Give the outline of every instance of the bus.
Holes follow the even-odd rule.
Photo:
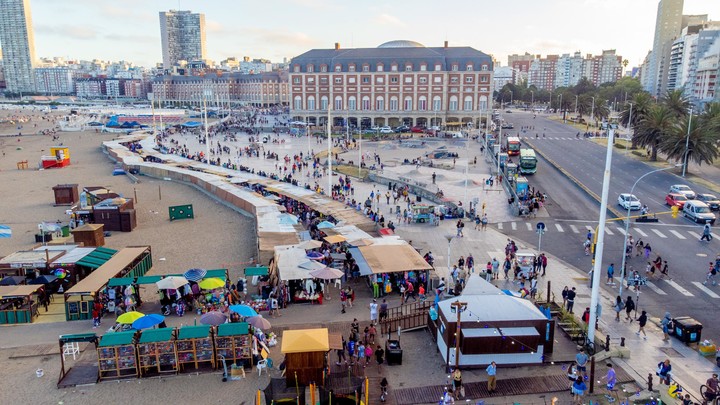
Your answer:
[[[521,145],[519,137],[507,137],[506,142],[506,147],[508,155],[511,156],[519,155],[520,153],[520,147]]]
[[[521,149],[520,152],[519,173],[524,174],[532,174],[536,173],[537,169],[537,159],[535,155],[535,151],[530,148],[528,149]]]

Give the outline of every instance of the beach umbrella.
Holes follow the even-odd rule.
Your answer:
[[[65,279],[63,278],[67,277],[68,273],[65,269],[61,268],[57,268],[53,273],[56,277],[60,279]]]
[[[43,275],[31,280],[29,280],[27,284],[32,285],[46,284],[50,284],[51,283],[57,279],[57,277],[53,275]]]
[[[233,305],[229,306],[229,309],[234,312],[243,317],[251,317],[256,316],[258,315],[256,311],[251,307],[247,305],[243,305],[235,304],[237,305]]]
[[[195,269],[190,269],[186,271],[183,275],[187,280],[191,281],[198,282],[204,278],[207,273],[208,272],[204,269],[194,268]]]
[[[316,270],[325,268],[326,266],[322,264],[315,261],[307,261],[305,262],[300,264],[298,267],[308,270]]]
[[[267,319],[263,318],[261,314],[257,316],[247,318],[246,322],[254,327],[262,330],[266,330],[271,328],[272,327],[270,323]]]
[[[296,246],[298,247],[306,250],[318,248],[322,246],[322,242],[315,240],[310,239],[312,240],[307,240],[300,243]]]
[[[324,256],[322,253],[313,251],[307,253],[307,257],[313,260],[320,260],[324,258]]]
[[[130,311],[125,313],[124,313],[117,317],[116,322],[120,324],[131,324],[138,319],[143,317],[144,315],[143,313],[136,311]]]
[[[200,317],[200,323],[207,325],[217,326],[226,323],[227,319],[226,315],[218,311],[211,311],[204,314]]]
[[[285,213],[280,215],[279,219],[279,223],[285,225],[294,225],[298,224],[299,221],[297,217],[291,214],[290,214]]]
[[[221,288],[225,286],[225,281],[221,280],[223,279],[212,277],[214,278],[210,278],[204,279],[198,283],[200,287],[200,288],[208,290],[219,288]]]
[[[165,317],[159,314],[149,314],[139,318],[132,322],[132,328],[138,330],[150,328],[154,326],[159,324],[164,321]]]
[[[23,281],[25,280],[25,276],[7,276],[1,280],[0,281],[0,286],[13,286],[18,285]]]
[[[187,284],[188,284],[188,280],[184,277],[180,276],[168,276],[156,282],[157,289],[177,289]]]
[[[328,221],[321,221],[317,226],[318,229],[325,229],[334,228],[335,226],[336,225]]]
[[[334,268],[328,267],[323,267],[325,268],[310,271],[309,274],[316,278],[325,280],[336,279],[342,277],[345,273],[342,271]]]

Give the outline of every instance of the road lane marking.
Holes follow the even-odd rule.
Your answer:
[[[624,229],[619,227],[614,228],[620,233],[620,234],[625,235],[626,233]]]
[[[579,233],[579,232],[578,228],[574,225],[569,225],[571,229],[573,232],[574,233]]]
[[[525,223],[528,231],[531,231],[532,230],[532,226],[531,223],[527,222]]]
[[[645,237],[649,236],[643,231],[639,228],[634,228],[635,232],[636,232],[640,235],[644,237]]]
[[[516,222],[511,222],[511,226],[512,230],[517,230],[517,226]]]
[[[668,231],[677,237],[677,238],[685,240],[687,238],[678,232],[674,230],[670,230]]]
[[[609,235],[614,235],[614,234],[610,229],[610,228],[606,226],[604,227],[605,229],[605,233],[607,233]]]
[[[586,229],[592,232],[594,232],[594,228],[588,225],[584,226],[586,227]]]
[[[689,297],[693,297],[694,295],[689,291],[684,288],[672,280],[667,279],[663,280],[669,285],[674,288],[679,292],[684,295]]]
[[[720,295],[717,294],[707,287],[700,282],[695,281],[697,282],[692,282],[692,284],[696,286],[699,289],[704,292],[712,298],[716,298],[714,299],[720,298]]]
[[[687,231],[687,233],[696,238],[699,239],[701,238],[700,234],[697,233],[693,231]]]
[[[555,224],[556,228],[557,228],[558,232],[564,232],[564,230],[559,224]]]
[[[657,235],[662,238],[667,238],[667,236],[663,234],[663,233],[658,230],[653,228],[652,231],[653,232]]]
[[[646,286],[655,292],[659,295],[667,295],[666,293],[650,281],[646,281]]]
[[[503,230],[503,223],[498,223],[497,225],[499,230]]]

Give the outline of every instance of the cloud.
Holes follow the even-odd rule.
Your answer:
[[[395,26],[404,27],[406,26],[406,24],[396,17],[388,14],[386,13],[382,13],[377,16],[374,20],[375,23],[386,25],[391,25]]]
[[[72,25],[63,24],[54,26],[46,25],[39,25],[34,27],[35,33],[47,34],[81,40],[86,40],[97,39],[99,33],[97,29],[93,27],[85,25]]]
[[[217,33],[228,33],[229,31],[226,26],[219,22],[218,21],[206,19],[205,28],[206,28],[206,32]]]
[[[159,37],[157,36],[144,35],[134,34],[120,34],[115,33],[111,34],[104,34],[103,38],[108,40],[126,42],[140,42],[145,43],[155,41],[159,41]]]

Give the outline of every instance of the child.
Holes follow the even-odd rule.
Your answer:
[[[93,323],[93,329],[97,328],[100,324],[100,322],[99,311],[95,308],[94,307],[92,311]]]
[[[365,358],[365,350],[366,348],[363,342],[359,342],[357,348],[357,361],[358,365],[363,364],[363,368],[365,368],[367,363],[366,359]]]
[[[373,352],[372,347],[369,343],[365,348],[365,365],[362,367],[366,367],[369,364],[370,360],[371,357],[372,359]]]
[[[421,302],[426,300],[425,289],[424,285],[420,283],[418,291]]]

